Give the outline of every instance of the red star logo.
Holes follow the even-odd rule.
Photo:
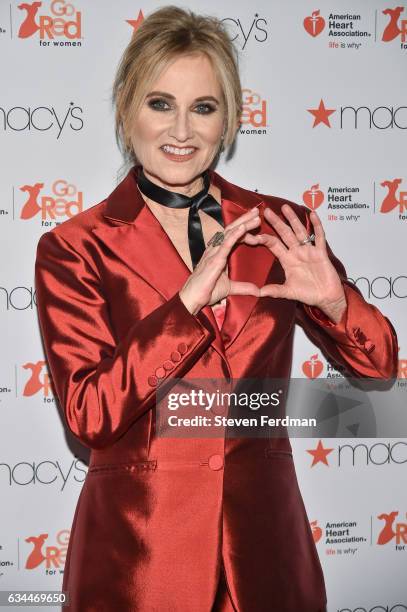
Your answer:
[[[126,22],[130,24],[133,28],[133,34],[137,31],[144,19],[144,16],[142,10],[141,11],[140,9],[139,14],[136,20],[126,20]]]
[[[336,109],[326,109],[322,98],[317,109],[308,109],[306,110],[314,116],[314,123],[312,127],[316,127],[319,123],[323,123],[330,128],[331,126],[329,120],[329,116],[335,112],[336,112]]]
[[[311,467],[315,465],[320,462],[322,462],[329,467],[327,459],[327,455],[333,451],[333,448],[324,448],[322,443],[320,439],[315,450],[307,450],[307,452],[313,456],[313,461]]]

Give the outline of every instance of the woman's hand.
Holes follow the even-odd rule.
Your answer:
[[[310,214],[315,236],[315,245],[309,242],[302,246],[298,243],[307,237],[307,231],[295,212],[288,204],[284,204],[281,210],[291,225],[288,225],[275,213],[269,208],[265,209],[264,217],[273,227],[280,238],[266,234],[259,235],[259,243],[266,245],[279,260],[285,272],[286,282],[282,284],[272,284],[266,285],[260,289],[260,295],[297,300],[311,306],[316,306],[327,313],[341,313],[346,305],[346,299],[341,280],[335,268],[329,259],[326,247],[325,234],[320,219],[314,210]]]
[[[232,248],[236,243],[241,242],[252,245],[262,244],[258,235],[253,235],[247,232],[260,224],[259,209],[255,207],[235,220],[224,228],[224,241],[218,246],[209,245],[204,252],[200,260],[179,293],[181,299],[192,314],[197,314],[202,307],[216,303],[228,295],[251,295],[260,296],[260,289],[254,284],[250,282],[239,282],[231,280],[226,273],[227,260]]]

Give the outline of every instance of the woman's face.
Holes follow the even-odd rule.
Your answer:
[[[224,127],[225,111],[221,88],[210,61],[205,54],[181,56],[172,62],[162,73],[147,93],[133,126],[131,137],[133,148],[146,176],[155,183],[167,189],[191,195],[199,191],[202,187],[200,176],[210,165],[218,150]]]

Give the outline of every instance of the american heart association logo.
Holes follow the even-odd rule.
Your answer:
[[[308,34],[314,37],[318,36],[323,30],[325,26],[325,20],[320,14],[320,10],[315,10],[317,11],[312,12],[311,16],[306,17],[303,22],[304,27]]]

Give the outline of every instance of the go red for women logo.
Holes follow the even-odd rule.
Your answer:
[[[382,42],[390,42],[400,37],[402,43],[407,43],[407,20],[405,13],[405,7],[401,6],[398,6],[394,8],[386,8],[381,12],[389,19],[384,29],[382,36]]]
[[[267,103],[265,99],[261,97],[258,93],[248,88],[244,88],[242,91],[243,95],[242,100],[243,107],[240,119],[241,125],[240,133],[266,133],[266,128],[269,127],[267,123]]]
[[[77,187],[63,179],[57,179],[51,186],[51,190],[43,191],[44,186],[44,182],[38,182],[31,185],[27,184],[20,187],[20,191],[27,195],[21,209],[20,218],[24,220],[28,220],[37,217],[41,218],[43,226],[47,226],[55,225],[67,218],[71,218],[83,210],[83,192],[79,191]]]
[[[23,2],[17,5],[23,16],[23,20],[18,31],[18,37],[26,39],[34,36],[38,36],[40,40],[40,44],[49,45],[51,40],[63,38],[73,41],[82,38],[82,13],[76,9],[74,5],[64,0],[53,0],[45,6],[43,2]],[[57,40],[54,44],[60,44]]]
[[[401,186],[402,182],[402,178],[396,178],[391,180],[385,180],[379,184],[387,190],[387,192],[382,201],[380,209],[380,213],[387,213],[397,208],[399,209],[399,215],[407,214],[407,191],[403,190]]]
[[[49,535],[48,533],[43,533],[37,536],[28,536],[24,541],[31,545],[32,549],[26,558],[25,568],[30,570],[38,568],[40,566],[44,566],[47,574],[55,574],[57,570],[62,570],[65,564],[66,556],[69,542],[70,530],[60,530],[56,535],[56,542],[52,545],[46,542]]]
[[[398,371],[397,378],[400,379],[407,379],[407,359],[398,358]]]
[[[44,402],[48,401],[48,397],[52,402],[53,400],[54,391],[53,393],[52,379],[48,371],[44,360],[40,360],[36,362],[27,362],[21,367],[29,372],[29,377],[25,384],[23,391],[23,397],[31,397],[41,392],[44,398]]]
[[[384,545],[391,542],[396,545],[396,550],[407,550],[407,522],[400,520],[398,511],[394,511],[389,513],[382,513],[376,517],[380,520],[385,522],[378,536],[377,543],[379,545]],[[405,513],[407,519],[407,512],[406,514]]]

